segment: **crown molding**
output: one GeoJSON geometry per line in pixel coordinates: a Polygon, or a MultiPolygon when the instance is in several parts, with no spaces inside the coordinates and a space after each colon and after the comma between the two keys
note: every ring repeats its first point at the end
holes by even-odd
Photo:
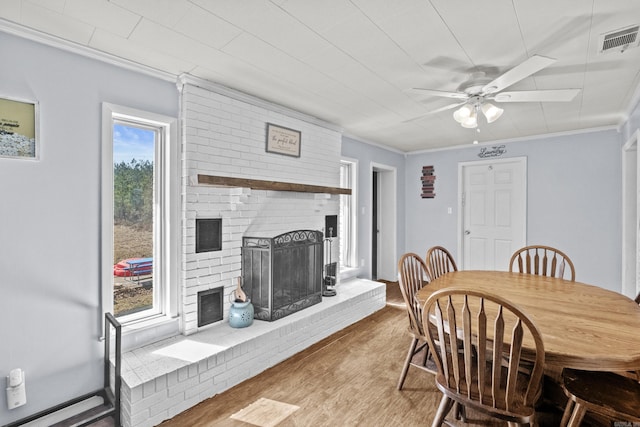
{"type": "Polygon", "coordinates": [[[554,137],[559,137],[590,133],[600,132],[614,130],[619,133],[620,129],[619,126],[611,125],[612,126],[607,126],[568,131],[543,134],[539,134],[520,137],[507,139],[486,141],[476,144],[464,144],[447,147],[411,151],[406,153],[408,155],[412,155],[462,149],[466,149],[474,147],[491,146],[499,144],[504,144],[522,142],[526,142],[539,139],[546,139],[554,137]]]}
{"type": "Polygon", "coordinates": [[[89,58],[132,71],[170,82],[176,82],[176,75],[166,72],[126,59],[80,44],[32,29],[8,20],[0,18],[0,31],[42,44],[89,58]]]}
{"type": "Polygon", "coordinates": [[[384,150],[406,156],[407,152],[401,150],[394,147],[387,146],[379,143],[368,140],[356,135],[349,133],[344,133],[344,136],[354,141],[384,150]]]}

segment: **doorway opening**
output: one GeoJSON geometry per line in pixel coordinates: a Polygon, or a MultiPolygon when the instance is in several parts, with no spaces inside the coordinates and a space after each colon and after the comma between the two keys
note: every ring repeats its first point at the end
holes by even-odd
{"type": "Polygon", "coordinates": [[[384,165],[372,163],[371,167],[372,187],[372,204],[371,227],[372,236],[371,247],[371,280],[382,280],[395,281],[397,277],[397,256],[396,252],[397,242],[397,196],[396,191],[397,173],[396,168],[384,165]]]}

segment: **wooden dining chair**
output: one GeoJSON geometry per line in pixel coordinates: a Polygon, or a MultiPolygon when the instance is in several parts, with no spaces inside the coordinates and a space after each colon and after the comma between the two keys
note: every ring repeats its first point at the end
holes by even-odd
{"type": "Polygon", "coordinates": [[[406,307],[409,320],[409,326],[408,331],[412,338],[407,356],[396,388],[401,391],[410,366],[414,366],[420,369],[433,373],[436,371],[427,367],[427,362],[430,357],[429,347],[427,345],[422,322],[421,307],[416,298],[416,293],[423,287],[429,283],[430,279],[427,267],[424,261],[416,253],[406,253],[400,259],[398,263],[398,280],[400,288],[406,307]],[[414,357],[422,351],[423,355],[420,362],[414,362],[414,357]]]}
{"type": "Polygon", "coordinates": [[[579,426],[587,412],[598,414],[619,422],[623,425],[636,425],[640,420],[640,383],[635,379],[609,372],[600,372],[571,369],[563,369],[563,389],[568,399],[561,423],[561,427],[575,427],[579,426]]]}
{"type": "Polygon", "coordinates": [[[575,281],[575,269],[573,264],[569,257],[561,251],[552,247],[539,245],[533,245],[524,247],[518,250],[512,255],[509,265],[509,272],[514,271],[514,267],[517,265],[518,271],[522,273],[564,278],[566,272],[569,276],[571,281],[575,281]]]}
{"type": "Polygon", "coordinates": [[[427,339],[437,367],[436,384],[443,396],[431,427],[441,426],[455,403],[468,407],[508,422],[510,426],[521,424],[535,425],[535,404],[540,396],[545,355],[541,334],[528,316],[503,298],[476,290],[446,288],[432,294],[425,303],[422,312],[422,322],[434,324],[434,328],[426,328],[427,339]],[[519,372],[519,364],[526,359],[534,361],[530,375],[519,372]],[[530,344],[531,350],[523,349],[523,341],[530,344]],[[505,365],[501,362],[506,359],[510,362],[505,365]]]}
{"type": "Polygon", "coordinates": [[[433,281],[445,273],[458,270],[457,266],[452,256],[448,250],[441,246],[433,246],[428,250],[425,258],[431,279],[433,281]]]}

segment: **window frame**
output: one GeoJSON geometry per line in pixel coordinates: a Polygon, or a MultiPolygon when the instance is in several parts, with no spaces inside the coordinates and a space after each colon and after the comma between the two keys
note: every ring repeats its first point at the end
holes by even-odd
{"type": "MultiPolygon", "coordinates": [[[[341,253],[341,261],[346,260],[346,262],[340,264],[341,272],[358,268],[357,257],[358,259],[357,248],[357,182],[358,160],[344,157],[340,161],[341,170],[344,165],[349,165],[350,173],[350,181],[348,187],[343,183],[342,172],[340,174],[341,187],[351,189],[351,195],[340,195],[340,210],[341,212],[343,201],[346,201],[349,205],[350,212],[349,217],[349,226],[348,235],[343,224],[339,224],[340,252],[345,244],[345,236],[351,252],[343,258],[341,253]]],[[[340,213],[340,222],[342,222],[342,214],[340,213]]]]}
{"type": "Polygon", "coordinates": [[[154,305],[152,309],[118,317],[119,321],[125,326],[137,324],[143,327],[145,322],[155,323],[177,317],[178,313],[179,220],[179,190],[180,170],[177,119],[172,117],[103,102],[102,114],[101,229],[101,262],[102,320],[106,312],[113,313],[113,205],[113,125],[117,123],[160,130],[156,149],[154,171],[154,291],[154,305]]]}

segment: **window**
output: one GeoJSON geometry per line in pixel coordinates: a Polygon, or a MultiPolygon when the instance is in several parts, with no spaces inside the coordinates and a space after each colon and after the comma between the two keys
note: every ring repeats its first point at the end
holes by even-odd
{"type": "Polygon", "coordinates": [[[349,188],[353,191],[351,195],[340,195],[339,225],[338,225],[340,245],[340,264],[342,268],[353,268],[357,267],[356,254],[356,208],[357,204],[356,189],[356,168],[357,164],[356,161],[343,159],[340,166],[340,188],[349,188]]]}
{"type": "Polygon", "coordinates": [[[122,324],[176,314],[177,272],[176,215],[178,183],[170,181],[169,176],[180,177],[176,170],[178,163],[175,119],[121,107],[105,104],[103,110],[102,256],[103,310],[114,314],[122,324]]]}

